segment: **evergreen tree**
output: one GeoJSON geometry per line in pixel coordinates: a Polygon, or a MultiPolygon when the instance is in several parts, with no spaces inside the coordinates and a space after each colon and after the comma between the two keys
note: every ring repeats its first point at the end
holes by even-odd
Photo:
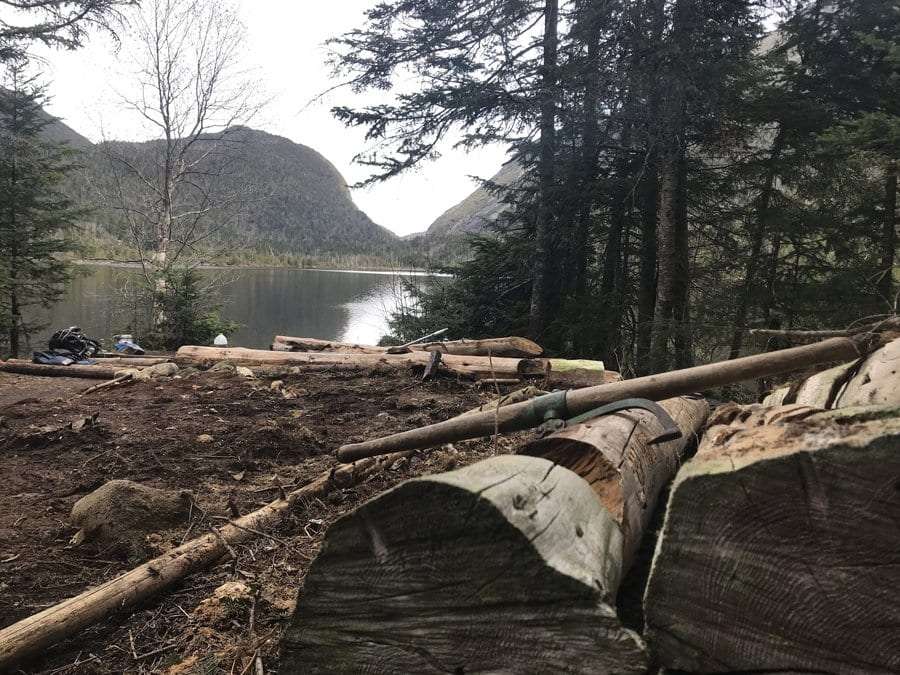
{"type": "Polygon", "coordinates": [[[69,234],[82,214],[59,189],[67,173],[74,169],[73,152],[64,145],[47,142],[41,133],[53,120],[41,109],[46,100],[44,89],[26,74],[24,62],[18,61],[8,65],[3,88],[0,92],[0,315],[8,350],[14,357],[19,355],[23,341],[41,324],[35,315],[36,308],[50,306],[59,300],[70,277],[69,268],[60,256],[76,248],[69,234]]]}

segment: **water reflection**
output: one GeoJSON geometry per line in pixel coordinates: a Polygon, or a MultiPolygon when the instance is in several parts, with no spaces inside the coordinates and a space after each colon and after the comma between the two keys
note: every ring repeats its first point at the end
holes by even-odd
{"type": "MultiPolygon", "coordinates": [[[[260,269],[233,271],[203,271],[207,278],[215,275],[226,283],[219,292],[224,304],[223,315],[243,325],[230,339],[230,344],[267,349],[275,333],[373,344],[388,331],[387,318],[401,300],[399,276],[392,274],[351,271],[260,269]]],[[[135,283],[135,270],[107,267],[90,267],[75,279],[65,298],[47,313],[50,324],[44,335],[36,336],[34,349],[43,344],[55,328],[78,324],[90,335],[98,336],[108,345],[112,334],[128,331],[129,314],[122,297],[122,289],[135,283]]],[[[428,283],[427,277],[419,282],[428,283]]]]}

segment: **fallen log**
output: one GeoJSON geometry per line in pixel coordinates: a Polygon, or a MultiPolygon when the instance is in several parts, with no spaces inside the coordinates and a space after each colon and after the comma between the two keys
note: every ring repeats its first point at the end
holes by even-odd
{"type": "Polygon", "coordinates": [[[817,411],[797,405],[778,408],[722,411],[706,433],[696,456],[680,470],[674,482],[645,597],[646,636],[664,668],[694,672],[780,672],[883,673],[900,671],[900,617],[897,525],[900,520],[900,407],[881,407],[817,411]]]}
{"type": "Polygon", "coordinates": [[[864,361],[840,365],[776,389],[763,400],[764,405],[777,405],[797,403],[825,409],[863,405],[879,405],[900,404],[900,377],[896,376],[900,368],[900,339],[896,339],[866,357],[864,361]]]}
{"type": "MultiPolygon", "coordinates": [[[[405,348],[412,351],[439,351],[446,354],[470,356],[487,356],[523,358],[533,358],[543,355],[543,348],[532,341],[522,337],[502,337],[479,340],[459,340],[440,342],[429,342],[409,345],[405,348]]],[[[301,337],[275,336],[272,346],[273,351],[362,353],[387,353],[392,348],[340,342],[301,337]]]]}
{"type": "MultiPolygon", "coordinates": [[[[171,362],[173,358],[165,357],[135,357],[131,358],[111,357],[98,358],[96,363],[90,365],[90,367],[97,367],[116,366],[132,368],[133,367],[143,367],[157,365],[163,363],[171,362]]],[[[16,359],[11,358],[6,361],[8,363],[19,363],[32,364],[32,360],[16,359]]],[[[38,366],[44,364],[34,364],[38,366]]]]}
{"type": "Polygon", "coordinates": [[[30,363],[25,361],[15,362],[0,362],[0,371],[5,372],[25,375],[49,377],[64,377],[109,380],[114,379],[120,368],[95,365],[76,365],[62,366],[30,363]]]}
{"type": "MultiPolygon", "coordinates": [[[[761,354],[613,383],[569,391],[562,401],[554,401],[553,406],[566,408],[559,412],[577,415],[609,402],[633,397],[659,400],[760,377],[798,370],[818,363],[852,360],[865,353],[870,344],[868,336],[857,338],[836,338],[819,343],[761,354]]],[[[338,451],[338,456],[343,462],[399,450],[427,448],[461,440],[533,428],[544,422],[547,410],[542,407],[547,401],[540,398],[503,407],[498,411],[458,418],[368,441],[342,446],[338,451]]]]}
{"type": "Polygon", "coordinates": [[[192,540],[122,575],[0,630],[0,672],[8,672],[13,665],[115,613],[139,603],[169,588],[188,575],[210,566],[228,552],[229,547],[256,536],[257,532],[277,525],[301,501],[325,495],[334,487],[344,487],[355,484],[407,454],[398,453],[377,461],[366,461],[337,467],[324,473],[312,482],[280,498],[205,535],[192,540]]]}
{"type": "MultiPolygon", "coordinates": [[[[388,368],[403,370],[414,366],[427,367],[432,356],[426,351],[417,351],[404,354],[375,354],[308,352],[301,353],[281,352],[240,348],[226,348],[187,346],[180,348],[176,355],[176,364],[206,364],[224,360],[243,365],[278,365],[301,366],[305,364],[316,365],[334,365],[357,368],[364,370],[372,368],[388,368]]],[[[452,373],[466,377],[506,377],[539,376],[544,374],[544,365],[540,360],[448,355],[442,357],[441,368],[452,373]]]]}
{"type": "Polygon", "coordinates": [[[803,344],[836,337],[850,337],[873,331],[890,332],[900,331],[900,319],[894,317],[879,322],[860,325],[853,328],[841,330],[792,330],[770,329],[751,329],[747,332],[754,337],[782,339],[792,343],[799,343],[803,344]]]}
{"type": "Polygon", "coordinates": [[[709,408],[703,400],[680,399],[663,403],[685,432],[684,438],[655,446],[646,445],[663,428],[652,414],[632,411],[593,420],[587,430],[574,427],[560,444],[552,436],[527,447],[528,453],[591,452],[596,473],[590,485],[568,469],[536,456],[499,456],[453,472],[410,480],[368,502],[333,525],[305,580],[304,590],[282,644],[281,673],[337,673],[361,671],[433,673],[462,672],[646,672],[647,658],[641,639],[623,626],[614,609],[614,597],[660,488],[674,473],[686,441],[701,425],[709,408]]]}

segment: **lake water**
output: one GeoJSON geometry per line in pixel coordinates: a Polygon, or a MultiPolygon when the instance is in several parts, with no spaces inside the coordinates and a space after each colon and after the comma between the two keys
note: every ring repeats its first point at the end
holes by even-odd
{"type": "MultiPolygon", "coordinates": [[[[204,277],[215,275],[225,283],[219,292],[223,303],[222,316],[241,324],[241,328],[228,339],[232,346],[268,348],[275,334],[374,344],[388,332],[388,316],[400,303],[401,276],[393,273],[349,271],[279,269],[242,269],[238,270],[204,270],[204,277]]],[[[36,336],[32,349],[45,348],[48,335],[60,327],[79,324],[88,335],[100,338],[106,347],[112,346],[111,335],[122,332],[133,332],[128,330],[128,313],[123,307],[122,290],[134,277],[136,270],[104,266],[86,266],[83,274],[75,278],[64,299],[49,312],[48,319],[50,323],[45,335],[36,336]]],[[[429,277],[417,275],[417,282],[429,284],[429,277]]]]}

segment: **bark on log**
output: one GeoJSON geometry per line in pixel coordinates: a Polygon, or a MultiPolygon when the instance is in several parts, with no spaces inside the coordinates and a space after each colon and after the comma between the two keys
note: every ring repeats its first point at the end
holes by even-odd
{"type": "Polygon", "coordinates": [[[900,622],[898,544],[900,508],[900,407],[875,407],[820,411],[796,405],[769,409],[734,407],[715,416],[723,423],[708,429],[696,457],[683,467],[674,482],[645,597],[646,636],[663,667],[694,672],[798,672],[867,673],[900,671],[900,622]]]}
{"type": "Polygon", "coordinates": [[[900,405],[900,339],[896,339],[870,355],[863,361],[837,366],[775,390],[764,399],[763,404],[768,406],[797,403],[825,409],[863,405],[900,405]]]}
{"type": "Polygon", "coordinates": [[[341,465],[323,474],[311,483],[292,492],[218,529],[217,534],[211,533],[192,540],[118,577],[0,630],[0,672],[9,672],[12,666],[110,615],[139,603],[167,589],[188,575],[212,565],[227,552],[229,546],[257,536],[253,530],[260,531],[276,526],[298,502],[325,495],[334,487],[344,487],[355,484],[408,453],[397,453],[376,461],[369,460],[348,465],[341,465]]]}
{"type": "Polygon", "coordinates": [[[306,578],[305,587],[282,646],[281,673],[404,672],[429,673],[464,672],[646,672],[646,655],[640,638],[624,628],[615,613],[614,599],[660,490],[674,474],[685,445],[702,424],[709,409],[704,400],[680,399],[663,402],[686,435],[682,439],[650,447],[646,443],[663,429],[652,414],[637,411],[607,416],[528,445],[525,452],[549,457],[501,456],[452,472],[409,481],[375,498],[335,524],[306,578]],[[572,457],[575,469],[584,469],[590,484],[553,460],[572,457]]]}
{"type": "Polygon", "coordinates": [[[61,366],[41,364],[36,364],[28,362],[0,362],[0,371],[24,375],[54,377],[64,377],[109,380],[114,379],[121,368],[96,365],[77,365],[61,366]]]}
{"type": "MultiPolygon", "coordinates": [[[[771,352],[608,384],[569,391],[566,399],[568,410],[573,415],[581,414],[606,403],[632,397],[658,400],[704,390],[708,388],[791,371],[820,363],[856,359],[870,343],[865,339],[836,338],[816,344],[771,352]]],[[[536,418],[531,401],[503,407],[498,411],[458,418],[364,442],[342,446],[338,451],[339,459],[346,461],[406,449],[428,448],[450,442],[531,428],[539,425],[543,420],[536,418]]]]}
{"type": "MultiPolygon", "coordinates": [[[[521,337],[502,337],[479,340],[459,340],[440,342],[430,342],[411,345],[406,349],[413,351],[439,351],[446,354],[470,356],[486,356],[522,358],[540,357],[544,349],[532,341],[521,337]]],[[[378,354],[387,352],[390,348],[377,346],[346,343],[302,337],[275,336],[271,350],[278,351],[360,353],[378,354]]]]}
{"type": "Polygon", "coordinates": [[[674,476],[681,463],[685,448],[695,440],[710,411],[705,398],[680,397],[661,401],[660,405],[668,412],[683,434],[681,439],[653,445],[648,442],[664,431],[662,425],[652,413],[638,409],[623,411],[568,428],[528,444],[520,453],[546,458],[576,473],[589,483],[603,505],[620,527],[624,536],[623,569],[628,570],[655,508],[657,497],[663,488],[674,476]]]}

